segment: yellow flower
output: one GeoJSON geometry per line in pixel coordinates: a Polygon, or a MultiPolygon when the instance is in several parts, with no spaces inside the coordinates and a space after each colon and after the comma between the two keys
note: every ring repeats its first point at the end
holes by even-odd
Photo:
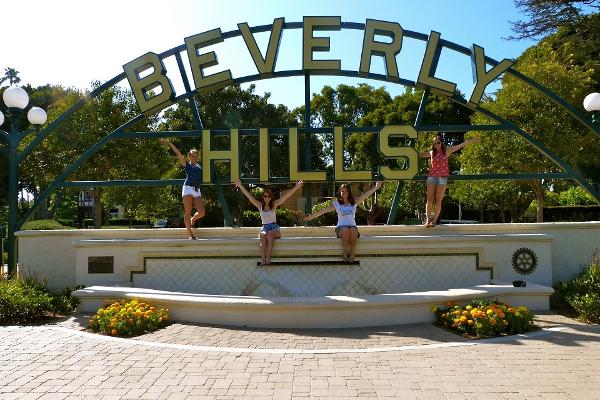
{"type": "Polygon", "coordinates": [[[466,310],[471,310],[473,307],[471,305],[467,305],[469,306],[466,306],[466,310]]]}
{"type": "Polygon", "coordinates": [[[437,313],[438,307],[436,305],[431,305],[431,311],[435,313],[436,311],[437,313]]]}
{"type": "Polygon", "coordinates": [[[494,310],[488,309],[486,313],[489,317],[490,316],[495,313],[492,311],[494,310]]]}

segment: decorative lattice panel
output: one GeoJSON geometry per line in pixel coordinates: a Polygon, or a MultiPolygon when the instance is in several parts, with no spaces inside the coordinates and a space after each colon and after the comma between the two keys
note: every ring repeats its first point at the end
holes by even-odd
{"type": "Polygon", "coordinates": [[[335,295],[361,295],[426,291],[465,287],[489,283],[491,271],[478,269],[478,259],[476,254],[448,254],[446,255],[407,255],[362,257],[359,265],[332,264],[320,265],[313,258],[308,266],[302,259],[285,259],[284,265],[257,266],[254,260],[235,258],[145,258],[145,273],[133,273],[134,286],[163,290],[206,294],[299,297],[335,295]]]}

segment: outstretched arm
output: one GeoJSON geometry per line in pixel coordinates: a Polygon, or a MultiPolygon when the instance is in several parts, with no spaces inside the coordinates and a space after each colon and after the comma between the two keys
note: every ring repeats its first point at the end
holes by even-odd
{"type": "Polygon", "coordinates": [[[473,143],[477,143],[481,142],[479,137],[475,137],[471,139],[457,145],[451,147],[447,149],[447,154],[451,154],[473,143]]]}
{"type": "Polygon", "coordinates": [[[356,203],[358,204],[363,202],[363,201],[374,193],[381,188],[383,184],[381,181],[377,181],[373,188],[372,188],[366,192],[364,192],[361,196],[356,199],[356,203]]]}
{"type": "Polygon", "coordinates": [[[305,216],[305,220],[308,221],[309,221],[322,215],[335,210],[335,206],[333,205],[331,205],[316,212],[312,214],[305,216]]]}
{"type": "Polygon", "coordinates": [[[235,184],[238,189],[239,188],[252,204],[260,210],[261,208],[261,202],[256,199],[241,183],[239,179],[235,181],[235,184]]]}
{"type": "Polygon", "coordinates": [[[186,163],[185,157],[183,156],[179,150],[172,142],[167,139],[163,140],[167,143],[168,143],[175,153],[178,159],[181,166],[184,167],[185,167],[186,163]]]}
{"type": "Polygon", "coordinates": [[[282,197],[277,200],[273,202],[273,207],[275,208],[279,206],[284,203],[287,199],[299,189],[303,186],[303,181],[301,180],[295,183],[297,184],[290,190],[285,193],[282,197]]]}
{"type": "Polygon", "coordinates": [[[425,152],[419,152],[418,155],[419,158],[430,158],[431,156],[431,151],[427,151],[425,152]]]}

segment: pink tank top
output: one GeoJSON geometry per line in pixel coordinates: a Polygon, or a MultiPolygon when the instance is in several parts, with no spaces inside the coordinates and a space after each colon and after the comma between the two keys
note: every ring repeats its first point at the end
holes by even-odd
{"type": "Polygon", "coordinates": [[[428,176],[439,177],[448,177],[449,173],[448,155],[441,152],[437,152],[431,159],[431,163],[430,170],[428,176]]]}

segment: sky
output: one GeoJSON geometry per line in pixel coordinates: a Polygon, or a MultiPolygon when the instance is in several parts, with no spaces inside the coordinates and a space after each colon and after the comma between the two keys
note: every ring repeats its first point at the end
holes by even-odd
{"type": "MultiPolygon", "coordinates": [[[[441,33],[441,38],[469,48],[474,43],[485,49],[485,54],[497,61],[516,58],[535,42],[529,41],[509,41],[502,39],[512,34],[509,22],[522,18],[512,0],[423,0],[419,1],[397,0],[301,0],[293,2],[284,0],[259,0],[247,1],[229,0],[211,1],[171,0],[167,1],[145,0],[104,0],[100,2],[59,0],[19,0],[3,8],[4,17],[1,22],[0,71],[9,66],[20,72],[21,84],[41,85],[52,84],[89,90],[92,81],[104,82],[123,72],[123,65],[148,52],[159,53],[183,44],[186,37],[217,28],[225,32],[237,29],[237,23],[246,22],[251,26],[272,24],[275,18],[284,17],[286,22],[301,22],[304,16],[340,16],[342,21],[365,23],[367,18],[399,23],[403,29],[428,34],[433,30],[441,33]]],[[[362,31],[343,30],[339,32],[321,31],[314,36],[330,37],[331,52],[315,54],[314,59],[341,59],[343,69],[358,70],[362,45],[362,31]]],[[[205,69],[207,74],[230,69],[234,77],[257,73],[242,39],[238,37],[207,48],[217,54],[219,65],[205,69]]],[[[271,92],[271,102],[284,104],[291,108],[304,103],[304,79],[300,77],[271,79],[255,82],[257,93],[271,92]]],[[[469,95],[473,85],[470,58],[451,51],[443,51],[436,77],[457,83],[462,93],[469,95]]],[[[285,30],[282,38],[276,70],[300,69],[302,61],[301,30],[285,30]]],[[[426,43],[405,38],[397,62],[401,78],[416,81],[426,43]]],[[[393,96],[405,91],[400,84],[335,77],[312,77],[311,92],[319,92],[323,85],[368,83],[375,87],[384,86],[393,96]]],[[[167,72],[179,95],[183,90],[183,85],[174,60],[165,60],[167,72]]],[[[383,61],[378,57],[373,57],[371,72],[384,73],[383,61]]],[[[269,33],[256,35],[264,55],[269,33]]],[[[186,56],[184,62],[190,75],[186,56]]],[[[493,84],[487,89],[494,90],[493,84]]]]}

